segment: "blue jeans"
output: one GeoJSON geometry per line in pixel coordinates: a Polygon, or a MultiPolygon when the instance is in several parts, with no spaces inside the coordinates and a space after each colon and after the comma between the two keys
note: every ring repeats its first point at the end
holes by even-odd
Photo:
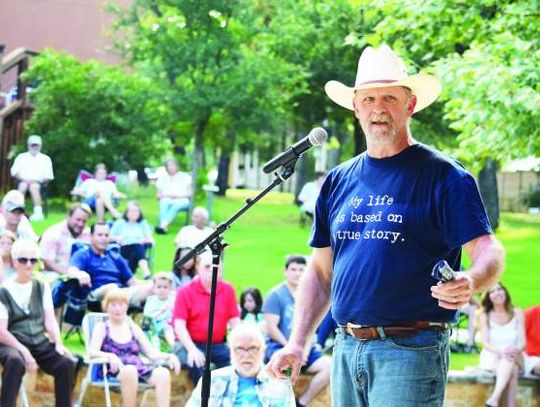
{"type": "Polygon", "coordinates": [[[174,220],[178,212],[186,210],[190,207],[191,204],[189,198],[180,198],[176,199],[168,198],[161,198],[159,202],[159,219],[160,225],[164,225],[166,228],[174,220]]]}
{"type": "Polygon", "coordinates": [[[405,407],[438,407],[443,405],[445,388],[449,359],[449,330],[443,331],[435,329],[422,330],[417,335],[362,341],[343,333],[339,328],[334,347],[331,377],[332,403],[334,407],[366,406],[405,407]]]}
{"type": "MultiPolygon", "coordinates": [[[[187,350],[178,341],[175,345],[174,352],[180,361],[183,368],[186,368],[194,386],[198,383],[204,372],[204,366],[200,368],[193,366],[189,366],[187,362],[187,350]]],[[[216,369],[230,365],[230,350],[226,342],[220,343],[213,343],[212,348],[211,362],[216,369]]],[[[205,353],[206,349],[206,343],[194,342],[196,346],[201,352],[205,353]]]]}

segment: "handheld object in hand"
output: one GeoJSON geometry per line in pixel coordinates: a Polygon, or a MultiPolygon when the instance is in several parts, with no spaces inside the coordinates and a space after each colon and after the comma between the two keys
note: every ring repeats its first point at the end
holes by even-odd
{"type": "Polygon", "coordinates": [[[432,276],[436,279],[442,282],[446,282],[451,281],[455,278],[453,269],[449,265],[445,260],[439,260],[434,266],[432,270],[432,276]]]}

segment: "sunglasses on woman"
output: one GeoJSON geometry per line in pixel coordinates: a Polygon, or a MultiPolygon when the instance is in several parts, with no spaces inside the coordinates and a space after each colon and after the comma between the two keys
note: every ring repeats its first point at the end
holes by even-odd
{"type": "Polygon", "coordinates": [[[40,260],[37,258],[32,258],[22,257],[18,257],[20,258],[16,258],[17,263],[26,264],[30,263],[30,264],[34,265],[40,260]]]}

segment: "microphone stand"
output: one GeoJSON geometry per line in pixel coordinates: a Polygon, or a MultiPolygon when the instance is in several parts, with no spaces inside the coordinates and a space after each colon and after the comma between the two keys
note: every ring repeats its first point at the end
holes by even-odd
{"type": "Polygon", "coordinates": [[[235,213],[226,221],[218,225],[214,232],[205,239],[199,243],[189,252],[175,263],[176,267],[180,267],[192,258],[205,251],[207,244],[210,248],[213,256],[212,279],[210,295],[210,303],[207,340],[205,355],[205,362],[201,395],[201,407],[208,407],[210,391],[211,379],[210,364],[212,352],[212,344],[217,284],[218,268],[223,250],[228,244],[222,239],[221,235],[230,227],[233,222],[253,206],[269,192],[274,188],[282,183],[294,173],[294,167],[298,157],[283,166],[281,173],[275,172],[275,178],[272,183],[253,198],[246,199],[246,204],[235,213]]]}

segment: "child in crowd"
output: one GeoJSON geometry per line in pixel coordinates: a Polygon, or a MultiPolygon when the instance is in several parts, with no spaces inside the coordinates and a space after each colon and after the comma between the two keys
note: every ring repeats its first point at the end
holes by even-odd
{"type": "Polygon", "coordinates": [[[152,233],[152,229],[144,218],[142,210],[138,202],[134,201],[129,201],[122,218],[116,220],[112,227],[110,232],[111,240],[115,241],[121,245],[121,254],[127,261],[134,274],[139,267],[144,278],[151,279],[151,273],[146,255],[146,246],[154,244],[152,233]]]}
{"type": "Polygon", "coordinates": [[[153,290],[153,295],[149,296],[146,300],[143,312],[144,317],[143,328],[151,340],[153,345],[159,350],[160,343],[159,338],[164,337],[167,344],[172,348],[174,344],[174,332],[170,324],[175,296],[173,292],[173,282],[171,273],[162,271],[155,274],[153,279],[154,283],[153,290]]]}
{"type": "Polygon", "coordinates": [[[244,289],[240,296],[241,319],[245,321],[253,322],[259,325],[264,334],[266,334],[265,320],[264,315],[261,311],[263,302],[261,293],[258,288],[251,287],[244,289]]]}

